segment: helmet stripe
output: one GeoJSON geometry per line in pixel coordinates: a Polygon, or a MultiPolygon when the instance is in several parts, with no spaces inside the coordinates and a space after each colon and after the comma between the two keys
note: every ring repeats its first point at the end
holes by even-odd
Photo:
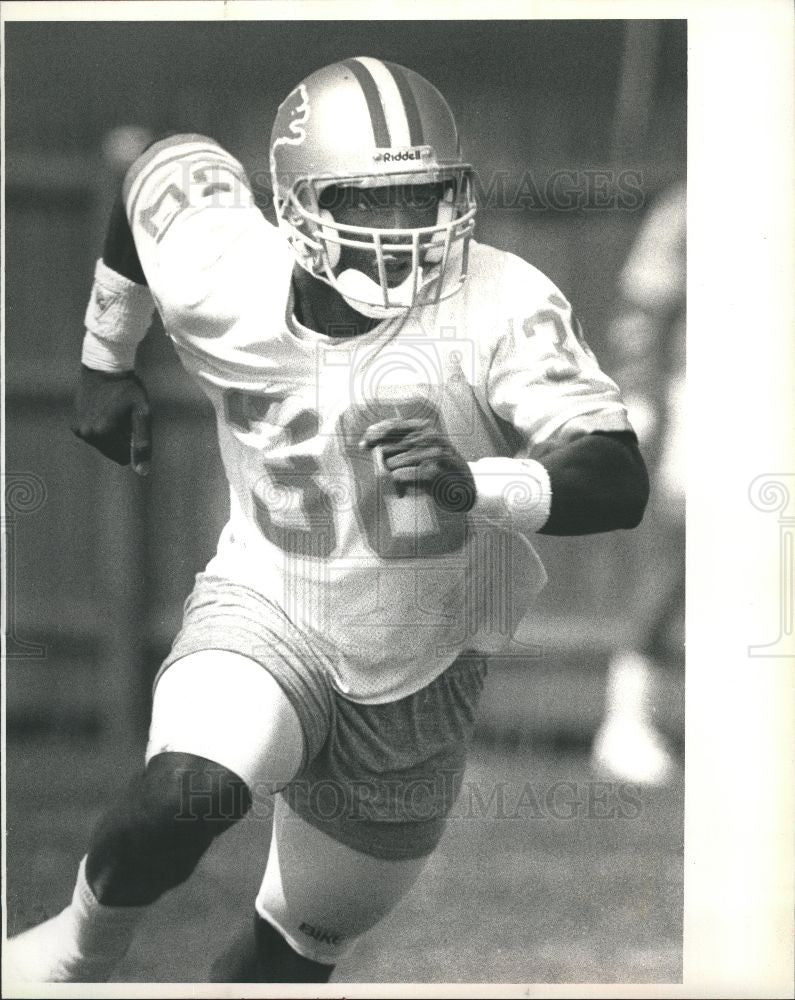
{"type": "Polygon", "coordinates": [[[406,116],[409,129],[410,145],[415,146],[424,145],[424,135],[418,105],[403,67],[385,60],[383,64],[388,69],[394,79],[401,97],[406,116]]]}
{"type": "Polygon", "coordinates": [[[355,59],[343,60],[342,64],[351,71],[361,88],[366,101],[371,122],[376,147],[390,147],[392,144],[384,110],[378,89],[372,76],[362,64],[355,59]]]}
{"type": "Polygon", "coordinates": [[[383,61],[369,57],[357,57],[357,62],[364,66],[372,77],[376,85],[384,111],[390,135],[392,147],[404,147],[412,144],[409,125],[402,95],[392,74],[383,61]]]}

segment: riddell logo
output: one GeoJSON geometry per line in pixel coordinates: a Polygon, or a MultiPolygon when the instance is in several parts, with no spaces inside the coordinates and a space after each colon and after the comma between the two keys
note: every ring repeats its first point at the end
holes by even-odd
{"type": "Polygon", "coordinates": [[[374,162],[400,162],[421,160],[423,153],[420,148],[411,148],[397,151],[379,151],[374,156],[374,162]]]}
{"type": "Polygon", "coordinates": [[[308,936],[322,943],[326,943],[334,945],[339,943],[342,937],[340,934],[321,928],[317,928],[306,922],[300,922],[299,930],[308,936]]]}

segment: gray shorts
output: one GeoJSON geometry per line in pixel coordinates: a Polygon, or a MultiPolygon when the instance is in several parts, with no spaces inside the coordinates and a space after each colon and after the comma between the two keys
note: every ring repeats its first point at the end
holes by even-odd
{"type": "Polygon", "coordinates": [[[326,663],[299,629],[278,606],[251,589],[218,576],[200,573],[186,603],[182,628],[154,683],[174,661],[198,651],[220,649],[242,654],[261,664],[274,677],[296,712],[304,733],[305,757],[299,774],[280,794],[300,817],[350,848],[387,860],[418,858],[431,853],[441,837],[447,817],[460,790],[475,713],[486,674],[486,659],[480,654],[464,654],[426,687],[397,701],[383,704],[362,704],[345,699],[332,685],[326,663]]]}

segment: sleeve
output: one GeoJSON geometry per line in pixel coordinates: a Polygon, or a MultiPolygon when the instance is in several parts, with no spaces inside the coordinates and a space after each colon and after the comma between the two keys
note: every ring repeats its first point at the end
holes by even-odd
{"type": "Polygon", "coordinates": [[[502,316],[487,375],[487,396],[491,409],[518,434],[520,455],[534,458],[582,433],[632,430],[618,387],[603,371],[584,338],[581,327],[565,297],[553,284],[530,265],[514,255],[508,255],[501,285],[502,316]]]}
{"type": "Polygon", "coordinates": [[[213,279],[214,266],[228,248],[252,226],[263,222],[241,164],[213,140],[198,134],[174,135],[154,144],[133,164],[124,180],[122,195],[144,275],[165,321],[170,308],[191,303],[206,292],[213,279]]]}

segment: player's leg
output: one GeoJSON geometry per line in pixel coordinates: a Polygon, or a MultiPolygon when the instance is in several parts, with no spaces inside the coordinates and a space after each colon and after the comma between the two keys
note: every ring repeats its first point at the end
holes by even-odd
{"type": "Polygon", "coordinates": [[[666,536],[671,550],[671,560],[659,593],[659,597],[644,635],[640,638],[639,647],[642,653],[655,660],[662,662],[669,656],[671,649],[671,634],[675,623],[684,621],[686,588],[684,523],[673,526],[666,536]]]}
{"type": "Polygon", "coordinates": [[[655,479],[654,499],[648,510],[645,522],[634,536],[634,599],[631,603],[632,636],[623,648],[616,651],[608,666],[605,715],[594,742],[592,761],[598,772],[611,778],[658,786],[669,781],[675,771],[675,759],[654,719],[654,707],[663,667],[670,661],[669,634],[673,621],[684,613],[685,587],[685,541],[684,436],[681,423],[681,381],[674,380],[670,413],[672,417],[666,438],[666,448],[655,479]]]}
{"type": "Polygon", "coordinates": [[[212,979],[218,982],[322,982],[328,979],[337,960],[351,949],[360,937],[390,912],[415,882],[443,833],[447,816],[460,789],[468,743],[486,670],[482,656],[463,656],[429,686],[398,702],[376,705],[357,705],[337,695],[329,736],[323,749],[277,799],[272,847],[263,884],[256,902],[255,933],[244,932],[213,966],[212,979]]]}
{"type": "Polygon", "coordinates": [[[621,780],[652,786],[665,784],[672,778],[675,768],[675,759],[655,721],[655,710],[660,685],[661,665],[666,662],[664,635],[682,604],[684,581],[683,561],[672,540],[671,550],[648,571],[654,576],[647,583],[651,590],[636,606],[634,639],[613,653],[608,666],[604,716],[593,743],[592,762],[597,773],[613,780],[621,780]]]}
{"type": "Polygon", "coordinates": [[[265,875],[257,898],[253,933],[247,930],[212,964],[211,982],[327,982],[337,962],[354,947],[358,939],[391,912],[417,880],[427,861],[427,855],[405,859],[385,859],[351,848],[295,814],[280,796],[277,802],[272,843],[265,875]]]}
{"type": "Polygon", "coordinates": [[[187,604],[182,628],[156,682],[146,772],[100,823],[80,870],[71,906],[60,915],[11,940],[4,957],[19,979],[38,981],[98,981],[106,978],[127,947],[146,904],[188,876],[208,844],[245,812],[253,789],[266,791],[285,785],[323,743],[332,707],[324,665],[278,607],[254,591],[213,573],[200,574],[187,604]]]}
{"type": "Polygon", "coordinates": [[[281,788],[297,773],[303,759],[303,740],[299,718],[274,676],[253,660],[234,651],[208,650],[178,659],[163,674],[155,690],[146,770],[98,826],[91,841],[86,866],[87,879],[101,904],[123,906],[148,904],[189,876],[212,841],[243,816],[251,804],[251,789],[266,782],[281,788]]]}
{"type": "Polygon", "coordinates": [[[105,980],[126,950],[146,905],[187,878],[210,843],[245,813],[251,801],[250,788],[281,787],[299,770],[304,756],[304,738],[298,714],[274,676],[259,663],[238,653],[209,650],[188,655],[171,664],[156,686],[146,768],[99,823],[79,872],[72,904],[57,917],[11,940],[6,958],[19,977],[37,981],[98,981],[105,980]]]}
{"type": "Polygon", "coordinates": [[[648,786],[664,785],[671,780],[675,767],[674,758],[654,720],[654,711],[659,678],[658,660],[645,655],[636,648],[629,648],[615,653],[609,662],[606,692],[606,710],[594,741],[591,758],[594,769],[601,777],[648,786]]]}
{"type": "Polygon", "coordinates": [[[314,961],[295,951],[279,931],[255,911],[252,923],[245,928],[213,963],[209,978],[211,982],[235,983],[262,982],[287,983],[327,983],[336,967],[332,964],[314,961]]]}

